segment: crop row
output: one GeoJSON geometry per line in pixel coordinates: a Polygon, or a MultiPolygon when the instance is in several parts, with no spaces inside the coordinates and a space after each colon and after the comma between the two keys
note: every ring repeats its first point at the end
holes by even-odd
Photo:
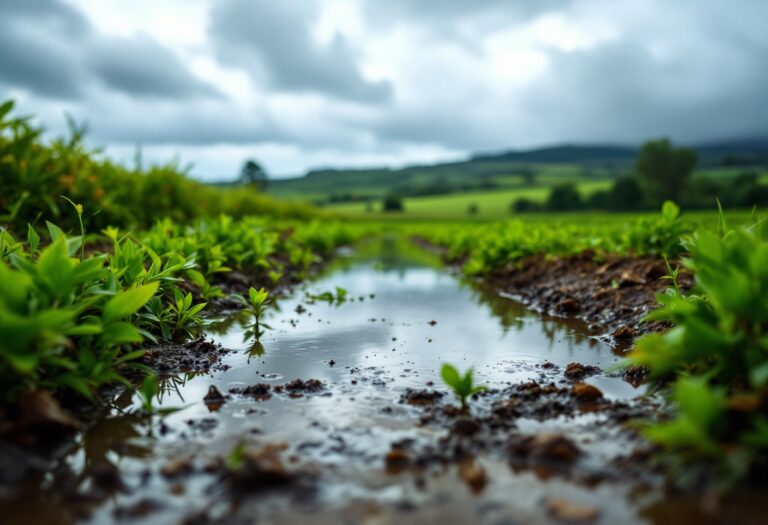
{"type": "Polygon", "coordinates": [[[25,239],[19,240],[8,231],[0,230],[0,400],[11,401],[27,388],[43,388],[75,391],[91,399],[103,384],[125,381],[123,372],[144,367],[136,362],[143,354],[141,344],[146,341],[162,342],[183,340],[197,335],[208,301],[223,294],[215,284],[216,275],[237,267],[274,287],[284,279],[300,279],[313,264],[326,257],[339,245],[354,242],[363,231],[350,225],[309,223],[283,224],[250,218],[236,221],[225,215],[214,219],[202,219],[186,227],[164,219],[148,231],[133,236],[108,227],[99,242],[108,241],[110,246],[100,251],[85,250],[83,235],[69,236],[50,222],[43,236],[30,226],[25,239]]]}

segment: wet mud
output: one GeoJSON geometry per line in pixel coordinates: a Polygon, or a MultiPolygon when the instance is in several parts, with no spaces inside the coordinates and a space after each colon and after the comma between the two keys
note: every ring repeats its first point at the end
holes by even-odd
{"type": "MultiPolygon", "coordinates": [[[[610,255],[598,257],[595,252],[586,251],[575,256],[550,258],[543,255],[528,257],[493,272],[483,278],[483,282],[534,310],[551,315],[580,319],[597,329],[605,329],[615,343],[625,343],[642,334],[665,329],[669,326],[659,322],[648,322],[643,319],[657,304],[656,295],[673,285],[666,277],[669,272],[664,260],[657,258],[640,258],[610,255]]],[[[683,291],[693,286],[692,276],[684,270],[680,270],[677,283],[683,291]]]]}

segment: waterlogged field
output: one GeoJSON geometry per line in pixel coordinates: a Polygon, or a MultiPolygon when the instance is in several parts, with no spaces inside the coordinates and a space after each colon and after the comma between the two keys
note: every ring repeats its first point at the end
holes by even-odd
{"type": "Polygon", "coordinates": [[[127,171],[87,152],[77,138],[45,145],[26,119],[8,119],[9,106],[1,106],[0,168],[8,189],[0,198],[0,518],[2,524],[303,522],[454,523],[680,523],[763,523],[768,453],[768,225],[762,212],[687,214],[670,201],[654,214],[529,214],[522,220],[475,221],[335,221],[311,208],[274,202],[246,187],[234,191],[206,188],[197,208],[186,202],[200,188],[173,168],[127,171]],[[126,193],[113,202],[114,187],[126,193]]]}

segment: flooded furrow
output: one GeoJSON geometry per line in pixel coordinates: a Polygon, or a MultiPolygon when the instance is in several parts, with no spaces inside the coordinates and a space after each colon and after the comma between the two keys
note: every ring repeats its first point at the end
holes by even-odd
{"type": "Polygon", "coordinates": [[[213,372],[162,377],[155,407],[165,415],[140,416],[138,394],[126,391],[48,471],[2,493],[2,523],[106,523],[118,519],[133,523],[293,523],[311,520],[315,523],[420,523],[439,520],[448,523],[545,523],[573,519],[609,523],[653,522],[660,495],[653,482],[622,475],[621,458],[630,455],[637,438],[620,423],[654,406],[636,398],[644,392],[610,372],[621,358],[584,325],[540,316],[491,291],[481,291],[394,243],[383,243],[373,254],[342,257],[341,266],[282,300],[265,321],[271,326],[258,346],[244,338],[245,320],[233,315],[209,326],[208,336],[229,350],[213,372]],[[443,362],[474,369],[477,382],[491,389],[470,401],[471,414],[461,414],[439,375],[443,362]],[[342,304],[309,298],[339,287],[349,292],[342,304]]]}

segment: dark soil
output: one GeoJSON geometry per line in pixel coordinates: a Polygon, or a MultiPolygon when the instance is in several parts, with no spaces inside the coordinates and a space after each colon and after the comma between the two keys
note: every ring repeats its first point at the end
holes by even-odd
{"type": "MultiPolygon", "coordinates": [[[[586,251],[578,255],[549,259],[543,255],[532,256],[508,265],[491,273],[483,278],[483,282],[513,297],[532,309],[550,315],[577,318],[608,331],[614,341],[623,342],[648,332],[659,331],[669,326],[662,323],[644,321],[645,316],[657,305],[656,296],[671,285],[670,281],[664,278],[668,273],[665,262],[657,258],[642,258],[611,256],[598,259],[595,252],[586,251]]],[[[682,289],[689,289],[693,284],[692,275],[682,270],[678,278],[678,283],[682,289]]]]}
{"type": "Polygon", "coordinates": [[[171,344],[148,348],[142,359],[142,363],[152,368],[159,374],[164,375],[195,372],[200,373],[227,369],[225,365],[220,363],[221,357],[231,351],[203,338],[199,338],[182,344],[171,344]]]}

